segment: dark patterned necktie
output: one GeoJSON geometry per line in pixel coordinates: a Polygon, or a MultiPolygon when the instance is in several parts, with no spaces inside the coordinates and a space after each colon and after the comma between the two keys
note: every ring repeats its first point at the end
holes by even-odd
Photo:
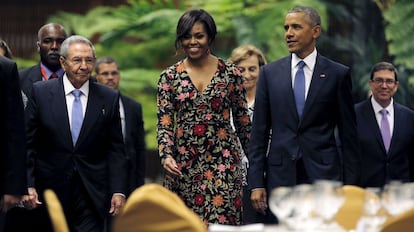
{"type": "Polygon", "coordinates": [[[49,80],[53,79],[58,78],[58,75],[54,72],[50,75],[49,80]]]}

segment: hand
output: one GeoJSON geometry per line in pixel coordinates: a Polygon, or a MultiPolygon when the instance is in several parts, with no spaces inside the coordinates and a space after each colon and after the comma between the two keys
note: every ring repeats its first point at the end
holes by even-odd
{"type": "Polygon", "coordinates": [[[13,195],[6,194],[1,198],[0,203],[0,208],[1,212],[6,213],[9,209],[14,207],[18,205],[22,197],[13,195]]]}
{"type": "Polygon", "coordinates": [[[251,195],[251,199],[253,208],[260,213],[264,215],[266,214],[266,209],[268,208],[267,201],[267,194],[265,189],[263,188],[260,188],[252,190],[251,195]]]}
{"type": "Polygon", "coordinates": [[[109,213],[113,216],[117,215],[121,212],[122,208],[125,204],[125,197],[123,195],[119,194],[113,194],[111,201],[111,207],[109,211],[109,213]]]}
{"type": "Polygon", "coordinates": [[[176,162],[172,156],[168,155],[167,156],[164,161],[163,166],[163,167],[165,170],[168,178],[181,177],[182,175],[181,171],[178,168],[178,166],[176,162]]]}
{"type": "Polygon", "coordinates": [[[32,209],[36,208],[43,203],[39,201],[38,196],[36,189],[31,187],[32,188],[28,188],[28,195],[24,195],[22,199],[23,204],[26,209],[32,209]]]}

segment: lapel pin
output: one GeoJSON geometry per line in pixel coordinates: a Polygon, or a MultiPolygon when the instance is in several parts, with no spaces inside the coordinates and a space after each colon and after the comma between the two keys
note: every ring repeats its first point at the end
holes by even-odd
{"type": "Polygon", "coordinates": [[[320,74],[320,78],[326,78],[326,75],[324,74],[320,74]]]}

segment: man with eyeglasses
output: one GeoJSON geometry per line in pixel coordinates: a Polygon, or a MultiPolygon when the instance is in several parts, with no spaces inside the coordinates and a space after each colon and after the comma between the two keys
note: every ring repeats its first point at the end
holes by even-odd
{"type": "MultiPolygon", "coordinates": [[[[145,135],[143,118],[142,113],[142,107],[140,103],[127,96],[120,94],[119,107],[123,135],[126,148],[126,153],[129,169],[128,195],[137,188],[144,184],[145,172],[145,135]]],[[[100,57],[95,64],[95,76],[98,82],[116,90],[119,90],[120,77],[120,73],[117,62],[112,57],[100,57]]]]}
{"type": "Polygon", "coordinates": [[[56,194],[62,205],[70,231],[104,231],[106,219],[118,214],[125,202],[127,191],[127,166],[119,113],[119,92],[90,80],[95,62],[95,50],[93,44],[84,37],[76,35],[67,38],[61,45],[60,63],[66,73],[60,78],[33,84],[31,95],[26,110],[26,126],[28,145],[28,179],[29,187],[36,197],[23,200],[27,208],[39,208],[44,211],[39,218],[36,227],[30,231],[52,231],[43,198],[44,189],[52,189],[56,194]]]}
{"type": "MultiPolygon", "coordinates": [[[[135,189],[141,186],[145,183],[145,149],[145,135],[142,111],[142,107],[140,103],[120,93],[119,106],[119,110],[121,121],[123,137],[125,145],[125,150],[128,166],[128,173],[127,196],[131,194],[135,189]]],[[[106,56],[98,59],[95,64],[95,76],[98,82],[111,88],[119,91],[119,85],[121,77],[117,62],[111,57],[106,56]]],[[[111,220],[108,220],[108,227],[111,228],[111,220]]]]}
{"type": "Polygon", "coordinates": [[[406,182],[414,180],[414,171],[412,161],[414,153],[414,111],[394,101],[393,96],[397,91],[399,83],[398,80],[397,70],[391,63],[385,62],[379,62],[372,67],[369,83],[368,83],[372,94],[369,98],[355,105],[359,143],[361,149],[363,169],[361,169],[361,182],[363,187],[382,187],[390,181],[395,180],[406,182]]]}

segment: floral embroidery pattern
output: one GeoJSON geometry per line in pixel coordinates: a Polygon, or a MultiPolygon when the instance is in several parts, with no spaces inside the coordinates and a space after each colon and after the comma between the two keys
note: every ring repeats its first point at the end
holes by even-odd
{"type": "Polygon", "coordinates": [[[242,185],[241,150],[237,137],[238,136],[244,151],[248,142],[250,130],[250,122],[242,77],[234,65],[229,64],[219,59],[217,70],[207,88],[201,92],[196,89],[184,67],[182,60],[168,68],[160,75],[157,98],[158,112],[157,138],[159,146],[159,152],[161,159],[170,154],[175,160],[183,175],[172,180],[165,178],[163,185],[179,195],[187,205],[207,223],[232,224],[236,225],[241,223],[241,203],[242,185]],[[235,132],[230,123],[230,111],[232,116],[236,130],[235,132]]]}

